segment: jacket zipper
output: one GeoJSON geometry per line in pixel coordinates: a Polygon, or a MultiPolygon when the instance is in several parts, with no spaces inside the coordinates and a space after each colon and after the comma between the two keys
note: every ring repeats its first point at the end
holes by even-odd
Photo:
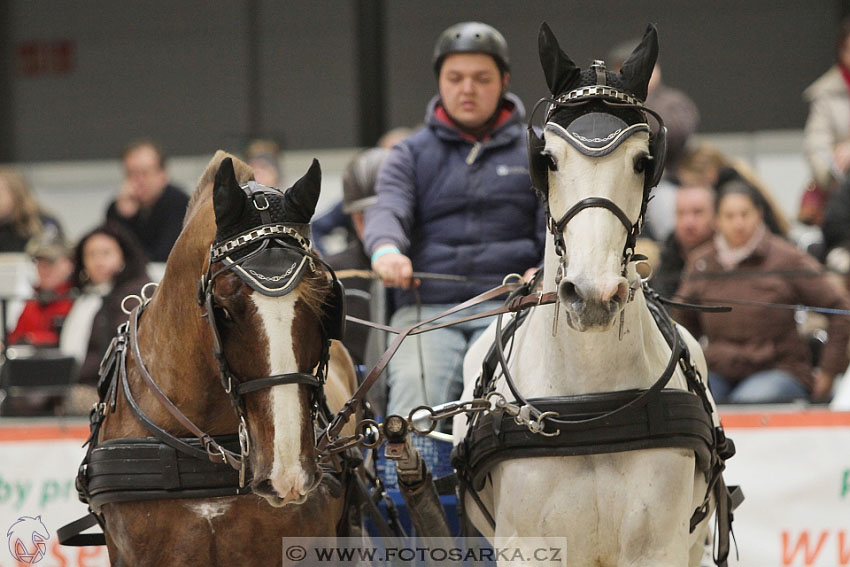
{"type": "Polygon", "coordinates": [[[472,165],[476,159],[480,152],[482,146],[482,142],[475,142],[470,151],[465,161],[466,165],[472,165]]]}

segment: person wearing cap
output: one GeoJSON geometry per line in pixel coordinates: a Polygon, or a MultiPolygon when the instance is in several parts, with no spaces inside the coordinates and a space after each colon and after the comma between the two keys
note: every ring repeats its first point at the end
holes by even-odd
{"type": "MultiPolygon", "coordinates": [[[[524,273],[543,259],[544,229],[542,206],[530,187],[527,163],[524,109],[519,99],[508,91],[510,75],[508,47],[503,35],[492,27],[478,22],[464,22],[449,27],[437,38],[432,61],[439,92],[428,104],[424,126],[391,150],[379,173],[376,186],[377,202],[366,212],[365,245],[373,268],[392,291],[391,299],[396,310],[390,324],[399,328],[447,309],[501,283],[507,273],[524,273]],[[414,277],[415,273],[433,273],[432,277],[414,277]]],[[[485,319],[422,334],[403,343],[388,367],[389,412],[405,415],[416,406],[438,404],[459,398],[462,388],[462,359],[469,345],[491,321],[485,319]]],[[[492,303],[479,305],[478,310],[492,308],[492,303]]]]}
{"type": "Polygon", "coordinates": [[[56,228],[48,227],[42,235],[30,241],[27,246],[27,252],[36,264],[38,281],[34,289],[34,297],[27,301],[14,329],[9,335],[8,340],[9,345],[26,344],[42,347],[54,347],[58,346],[61,327],[73,304],[72,286],[70,278],[73,270],[73,263],[70,257],[70,251],[56,228]]]}

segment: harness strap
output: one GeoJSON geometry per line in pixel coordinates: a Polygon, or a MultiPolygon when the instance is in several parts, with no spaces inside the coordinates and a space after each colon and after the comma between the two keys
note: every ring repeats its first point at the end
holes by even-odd
{"type": "Polygon", "coordinates": [[[318,388],[322,386],[321,382],[315,375],[298,372],[296,373],[288,373],[270,376],[265,378],[239,383],[236,388],[236,392],[240,395],[279,385],[288,384],[302,384],[313,387],[318,388]]]}
{"type": "Polygon", "coordinates": [[[86,530],[99,524],[99,520],[95,514],[90,513],[82,517],[57,529],[57,535],[60,545],[67,546],[101,546],[106,545],[105,534],[101,533],[86,534],[82,533],[86,530]]]}
{"type": "Polygon", "coordinates": [[[579,201],[572,206],[558,221],[554,222],[554,227],[561,233],[568,222],[581,211],[588,208],[604,208],[610,211],[619,219],[626,229],[629,234],[634,230],[634,225],[622,209],[610,200],[602,197],[589,197],[579,201]]]}
{"type": "Polygon", "coordinates": [[[182,426],[202,442],[203,450],[192,446],[155,424],[140,407],[133,396],[130,387],[126,371],[126,355],[122,357],[120,371],[124,394],[134,415],[146,429],[162,442],[197,458],[216,462],[220,460],[227,463],[237,471],[241,468],[242,461],[239,455],[220,446],[211,436],[200,429],[174,405],[159,387],[150,374],[143,361],[140,350],[137,334],[138,320],[143,308],[139,306],[134,309],[130,319],[129,332],[130,342],[140,375],[154,396],[172,416],[182,426]]]}

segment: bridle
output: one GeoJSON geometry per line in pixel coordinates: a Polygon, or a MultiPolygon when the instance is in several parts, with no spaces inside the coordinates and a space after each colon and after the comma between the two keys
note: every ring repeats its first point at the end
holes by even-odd
{"type": "Polygon", "coordinates": [[[553,235],[556,252],[560,259],[556,280],[556,286],[564,275],[566,246],[563,235],[566,224],[580,212],[589,208],[603,208],[614,214],[626,229],[627,236],[622,255],[623,272],[633,257],[637,238],[641,231],[650,197],[650,191],[660,180],[664,165],[666,150],[666,128],[663,120],[658,113],[644,106],[640,100],[628,93],[606,84],[605,63],[597,60],[591,67],[596,70],[597,84],[573,89],[555,98],[542,98],[536,104],[529,118],[528,127],[528,150],[530,171],[533,187],[544,197],[548,230],[553,235]],[[596,157],[609,154],[625,139],[633,133],[641,131],[650,132],[649,156],[643,166],[645,177],[640,214],[634,223],[616,203],[604,197],[587,197],[577,202],[556,220],[551,213],[548,196],[548,171],[553,166],[545,151],[545,140],[533,130],[533,119],[539,107],[548,103],[544,129],[562,138],[585,155],[596,157]],[[593,101],[600,101],[613,108],[635,110],[644,116],[649,113],[659,124],[658,133],[652,134],[647,121],[630,125],[610,115],[602,114],[620,122],[621,126],[602,137],[586,137],[579,132],[586,114],[575,118],[565,127],[550,120],[557,109],[581,106],[593,101]]]}
{"type": "MultiPolygon", "coordinates": [[[[143,379],[166,410],[182,425],[200,440],[204,450],[196,449],[156,425],[141,409],[132,397],[126,375],[122,377],[125,395],[135,416],[155,437],[177,449],[195,456],[225,462],[240,473],[240,488],[245,486],[247,462],[251,447],[246,418],[245,396],[264,389],[287,384],[307,385],[311,392],[311,416],[315,432],[320,411],[326,421],[331,417],[325,401],[323,387],[327,377],[330,339],[340,338],[342,322],[332,320],[344,306],[340,305],[344,292],[332,268],[313,253],[309,237],[309,225],[270,222],[211,245],[207,270],[199,280],[197,300],[209,325],[220,381],[230,400],[238,421],[239,454],[224,448],[213,437],[196,426],[173,404],[156,384],[142,360],[137,338],[136,327],[145,305],[137,307],[130,321],[129,342],[143,379]],[[216,322],[215,280],[222,275],[232,271],[254,289],[266,295],[281,296],[291,292],[307,269],[326,278],[325,269],[332,280],[332,297],[322,317],[322,348],[319,361],[314,374],[295,372],[272,375],[248,381],[234,373],[226,358],[220,331],[216,322]],[[273,250],[292,252],[299,258],[283,275],[269,277],[247,267],[252,261],[261,261],[264,254],[271,254],[273,250]],[[276,280],[274,289],[267,287],[263,280],[276,280]]],[[[268,210],[267,201],[259,185],[252,183],[242,187],[259,211],[268,210]]]]}
{"type": "MultiPolygon", "coordinates": [[[[242,278],[245,272],[237,270],[250,260],[265,252],[272,245],[302,254],[304,260],[297,270],[302,273],[306,266],[314,273],[323,273],[315,267],[319,264],[327,268],[335,279],[332,268],[312,253],[310,241],[294,228],[280,224],[262,226],[217,245],[213,244],[210,249],[208,269],[199,282],[198,301],[205,310],[204,316],[209,324],[213,345],[213,353],[217,363],[221,384],[230,399],[239,421],[239,436],[241,452],[239,468],[244,470],[244,458],[250,454],[250,444],[246,420],[245,395],[275,386],[287,384],[303,384],[311,389],[311,414],[314,422],[318,413],[329,358],[329,339],[323,328],[322,352],[315,374],[296,372],[273,375],[248,381],[233,372],[225,356],[220,332],[216,322],[214,292],[216,278],[228,272],[234,272],[242,278]],[[257,246],[239,259],[230,260],[230,254],[257,246]],[[222,267],[213,272],[213,264],[224,263],[222,267]],[[284,238],[294,241],[295,245],[287,243],[284,238]]],[[[293,279],[301,274],[289,274],[293,279]]]]}

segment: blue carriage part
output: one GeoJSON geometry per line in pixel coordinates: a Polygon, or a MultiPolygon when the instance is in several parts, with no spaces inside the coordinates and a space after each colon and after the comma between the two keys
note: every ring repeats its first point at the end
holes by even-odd
{"type": "MultiPolygon", "coordinates": [[[[399,516],[399,520],[403,528],[405,533],[412,536],[416,535],[403,497],[397,488],[386,490],[388,495],[392,500],[395,506],[399,516]]],[[[460,525],[457,508],[457,499],[455,494],[439,496],[446,515],[451,533],[456,536],[460,533],[460,525]]],[[[364,518],[364,529],[373,537],[378,537],[379,535],[372,518],[367,515],[364,518]]],[[[386,503],[383,500],[378,503],[378,507],[381,513],[385,518],[389,517],[386,503]]]]}
{"type": "MultiPolygon", "coordinates": [[[[420,453],[431,475],[435,479],[452,474],[454,470],[450,463],[450,457],[453,445],[451,443],[417,435],[411,435],[412,444],[420,453]]],[[[395,462],[386,458],[382,447],[378,452],[376,464],[377,471],[387,489],[397,490],[398,486],[395,462]]]]}

